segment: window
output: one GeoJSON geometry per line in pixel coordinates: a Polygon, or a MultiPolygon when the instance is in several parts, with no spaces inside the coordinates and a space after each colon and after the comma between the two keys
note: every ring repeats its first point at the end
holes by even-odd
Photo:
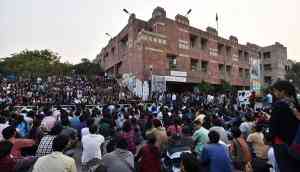
{"type": "Polygon", "coordinates": [[[127,48],[128,44],[128,35],[124,36],[121,40],[121,47],[123,48],[127,48]]]}
{"type": "Polygon", "coordinates": [[[243,55],[243,51],[241,50],[239,50],[238,55],[239,59],[242,59],[243,55]]]}
{"type": "Polygon", "coordinates": [[[246,79],[250,79],[250,74],[249,69],[245,69],[245,77],[246,79]]]}
{"type": "Polygon", "coordinates": [[[205,73],[208,71],[208,61],[201,61],[201,71],[205,73]]]}
{"type": "Polygon", "coordinates": [[[208,39],[202,38],[201,39],[201,49],[203,50],[207,50],[208,39]]]}
{"type": "Polygon", "coordinates": [[[231,47],[227,46],[226,47],[226,54],[227,56],[231,56],[231,47]]]}
{"type": "Polygon", "coordinates": [[[190,47],[193,48],[197,48],[197,43],[198,37],[195,35],[190,34],[190,47]]]}
{"type": "Polygon", "coordinates": [[[229,76],[231,73],[231,66],[227,65],[229,66],[226,66],[226,72],[229,76]]]}
{"type": "Polygon", "coordinates": [[[177,65],[176,56],[174,55],[167,55],[168,60],[169,64],[169,69],[172,70],[176,70],[177,69],[177,65]]]}
{"type": "Polygon", "coordinates": [[[265,76],[264,78],[264,82],[268,84],[271,84],[272,82],[272,77],[270,76],[265,76]]]}
{"type": "Polygon", "coordinates": [[[239,74],[240,78],[243,78],[243,68],[239,68],[239,74]]]}
{"type": "Polygon", "coordinates": [[[244,58],[246,62],[249,62],[249,53],[248,52],[244,52],[244,58]]]}
{"type": "Polygon", "coordinates": [[[272,68],[271,64],[264,64],[264,70],[267,71],[271,71],[272,69],[272,68]]]}
{"type": "Polygon", "coordinates": [[[271,57],[271,52],[264,52],[263,54],[263,58],[266,59],[270,59],[271,57]]]}
{"type": "Polygon", "coordinates": [[[219,64],[219,72],[222,74],[226,73],[225,72],[224,64],[219,64]]]}
{"type": "Polygon", "coordinates": [[[115,48],[113,46],[111,50],[112,56],[114,56],[115,50],[115,48]]]}
{"type": "Polygon", "coordinates": [[[223,55],[223,51],[224,45],[222,44],[218,44],[218,55],[223,55]]]}
{"type": "Polygon", "coordinates": [[[104,58],[107,58],[108,57],[108,53],[107,51],[104,55],[104,58]]]}
{"type": "Polygon", "coordinates": [[[198,66],[199,60],[195,59],[191,59],[191,71],[198,71],[198,66]]]}

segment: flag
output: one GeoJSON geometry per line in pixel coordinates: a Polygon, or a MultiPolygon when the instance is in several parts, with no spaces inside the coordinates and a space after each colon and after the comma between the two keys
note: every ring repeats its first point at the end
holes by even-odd
{"type": "Polygon", "coordinates": [[[218,14],[216,12],[216,21],[218,21],[218,14]]]}

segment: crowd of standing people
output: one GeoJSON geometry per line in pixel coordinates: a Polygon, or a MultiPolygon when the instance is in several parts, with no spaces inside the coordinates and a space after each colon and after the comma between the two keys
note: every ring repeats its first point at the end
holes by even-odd
{"type": "Polygon", "coordinates": [[[162,171],[171,172],[179,171],[186,172],[199,172],[203,171],[216,172],[247,171],[267,172],[295,172],[300,171],[300,130],[299,126],[300,110],[294,86],[289,81],[278,81],[271,88],[273,94],[268,94],[268,102],[258,109],[254,106],[246,107],[239,107],[234,93],[211,94],[200,92],[196,93],[188,92],[180,94],[170,93],[153,95],[152,102],[143,102],[132,95],[124,88],[120,87],[115,79],[100,78],[93,80],[82,77],[51,77],[46,79],[6,81],[2,79],[0,90],[0,171],[8,172],[23,171],[43,172],[78,171],[103,172],[158,172],[162,171]],[[38,106],[38,109],[18,109],[17,106],[27,106],[29,105],[38,106]],[[86,106],[89,104],[101,104],[101,106],[86,106]],[[73,105],[68,107],[61,106],[65,104],[73,105]],[[78,149],[80,158],[76,157],[78,149]]]}

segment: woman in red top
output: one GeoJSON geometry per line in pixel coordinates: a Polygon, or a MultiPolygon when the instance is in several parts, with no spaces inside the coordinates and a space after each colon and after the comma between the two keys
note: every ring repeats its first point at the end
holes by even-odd
{"type": "Polygon", "coordinates": [[[123,132],[121,133],[121,137],[125,138],[128,143],[128,150],[132,152],[134,155],[136,151],[136,146],[135,142],[136,140],[135,135],[136,137],[135,132],[131,125],[130,120],[129,122],[128,120],[124,122],[123,127],[123,132]]]}
{"type": "Polygon", "coordinates": [[[161,171],[160,156],[160,152],[159,148],[157,144],[155,135],[151,133],[147,136],[148,140],[148,143],[142,147],[137,156],[136,159],[139,163],[139,171],[142,172],[159,172],[161,171]]]}
{"type": "Polygon", "coordinates": [[[30,139],[22,139],[16,138],[16,132],[17,132],[15,127],[14,126],[10,126],[6,128],[2,131],[2,132],[4,139],[11,142],[13,145],[12,152],[12,156],[13,154],[14,158],[22,158],[21,152],[23,148],[26,148],[31,147],[35,144],[34,140],[30,139]]]}

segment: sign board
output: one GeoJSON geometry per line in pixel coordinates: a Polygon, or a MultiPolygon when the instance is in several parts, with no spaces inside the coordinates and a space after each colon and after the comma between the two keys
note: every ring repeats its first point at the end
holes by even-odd
{"type": "Polygon", "coordinates": [[[165,80],[167,81],[176,82],[186,82],[186,77],[171,76],[165,76],[165,80]]]}
{"type": "Polygon", "coordinates": [[[157,92],[161,93],[166,91],[166,80],[164,76],[154,75],[152,75],[151,91],[152,92],[157,92]]]}
{"type": "Polygon", "coordinates": [[[173,76],[186,77],[187,77],[187,72],[177,71],[170,71],[170,75],[173,76]]]}
{"type": "Polygon", "coordinates": [[[258,95],[261,94],[262,84],[261,77],[262,79],[261,65],[262,63],[260,59],[259,58],[255,58],[251,57],[250,60],[250,89],[256,92],[258,95]]]}

